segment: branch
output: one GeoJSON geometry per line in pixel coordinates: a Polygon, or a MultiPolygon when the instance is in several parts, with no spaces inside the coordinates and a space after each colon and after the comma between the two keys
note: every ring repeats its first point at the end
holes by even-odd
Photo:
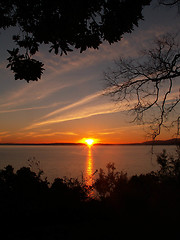
{"type": "MultiPolygon", "coordinates": [[[[121,58],[115,61],[115,68],[108,71],[105,75],[105,79],[107,87],[106,90],[106,94],[111,96],[116,102],[128,101],[131,105],[131,109],[136,115],[134,121],[139,121],[144,122],[144,114],[149,110],[158,109],[158,114],[156,113],[150,124],[156,126],[151,128],[154,129],[153,138],[155,139],[160,133],[163,125],[168,116],[180,101],[179,99],[172,103],[171,107],[167,107],[167,98],[172,91],[174,80],[180,76],[180,48],[175,36],[168,34],[155,40],[153,49],[142,51],[143,55],[138,60],[129,58],[125,59],[121,58]]],[[[149,120],[145,122],[149,124],[149,120]]]]}
{"type": "Polygon", "coordinates": [[[180,3],[180,0],[175,0],[168,3],[167,0],[159,0],[159,4],[167,6],[173,6],[179,3],[180,3]],[[166,2],[167,2],[167,3],[166,4],[166,2]]]}

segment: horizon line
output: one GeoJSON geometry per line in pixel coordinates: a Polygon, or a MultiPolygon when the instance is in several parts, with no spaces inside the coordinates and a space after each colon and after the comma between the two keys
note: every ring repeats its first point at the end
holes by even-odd
{"type": "MultiPolygon", "coordinates": [[[[127,143],[96,143],[92,145],[150,145],[154,144],[165,145],[175,145],[177,142],[180,143],[180,138],[171,138],[173,139],[161,140],[153,140],[141,142],[127,143]]],[[[85,143],[69,142],[63,142],[41,143],[30,143],[26,142],[26,143],[7,142],[8,143],[0,143],[0,145],[86,145],[85,143]]]]}

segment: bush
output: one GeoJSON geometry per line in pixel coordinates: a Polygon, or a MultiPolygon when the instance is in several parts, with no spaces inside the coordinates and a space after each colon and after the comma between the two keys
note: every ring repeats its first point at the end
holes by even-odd
{"type": "MultiPolygon", "coordinates": [[[[103,235],[106,238],[118,238],[121,233],[115,230],[120,228],[123,232],[127,234],[126,238],[135,236],[129,231],[130,227],[136,230],[141,226],[149,231],[149,227],[153,225],[153,230],[150,237],[154,237],[154,232],[160,239],[169,235],[175,239],[178,235],[178,222],[180,215],[180,208],[179,204],[180,196],[180,175],[179,160],[180,152],[178,148],[176,156],[170,156],[164,151],[157,156],[157,161],[160,167],[159,171],[146,174],[136,175],[128,178],[126,173],[118,172],[113,163],[107,164],[107,173],[100,168],[99,174],[90,187],[86,185],[84,180],[80,181],[75,178],[56,178],[51,186],[47,180],[42,178],[42,172],[40,169],[36,172],[24,167],[15,172],[12,166],[8,166],[3,170],[0,171],[0,210],[2,219],[4,219],[2,226],[7,239],[9,233],[8,229],[11,228],[17,233],[19,224],[26,235],[27,226],[37,231],[41,239],[42,232],[36,229],[40,225],[44,232],[48,226],[64,226],[68,229],[73,226],[78,229],[81,226],[78,234],[83,232],[86,225],[99,232],[99,237],[104,230],[107,233],[103,235]],[[89,193],[94,190],[94,195],[89,193]]],[[[49,233],[49,238],[44,234],[43,239],[51,239],[52,234],[60,234],[57,228],[55,233],[49,233]]],[[[69,238],[66,236],[64,239],[73,239],[74,233],[69,232],[69,238]]],[[[34,240],[34,230],[30,232],[34,240]]],[[[26,238],[22,237],[22,239],[32,239],[26,238]]],[[[14,234],[12,239],[15,239],[14,234]]]]}
{"type": "Polygon", "coordinates": [[[157,156],[157,161],[160,166],[160,170],[156,173],[161,179],[171,180],[178,181],[179,183],[180,179],[180,146],[178,146],[176,151],[176,155],[174,156],[166,153],[166,150],[165,150],[157,156]]]}

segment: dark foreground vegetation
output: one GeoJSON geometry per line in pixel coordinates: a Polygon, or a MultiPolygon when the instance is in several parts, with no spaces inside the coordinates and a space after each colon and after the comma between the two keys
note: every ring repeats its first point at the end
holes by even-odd
{"type": "Polygon", "coordinates": [[[15,172],[11,166],[7,166],[5,169],[0,171],[0,202],[1,226],[0,234],[3,239],[17,239],[21,240],[38,239],[50,240],[57,239],[174,239],[179,239],[180,199],[180,150],[178,148],[176,156],[170,156],[164,151],[156,157],[159,165],[159,170],[145,175],[135,176],[128,178],[126,173],[118,172],[112,163],[108,164],[106,173],[100,168],[98,177],[93,180],[93,185],[88,187],[85,180],[58,178],[50,185],[46,179],[43,179],[42,171],[33,171],[29,168],[24,167],[15,172]]]}

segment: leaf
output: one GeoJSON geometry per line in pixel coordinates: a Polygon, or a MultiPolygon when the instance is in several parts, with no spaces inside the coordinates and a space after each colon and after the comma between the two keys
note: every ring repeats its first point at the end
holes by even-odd
{"type": "Polygon", "coordinates": [[[13,64],[9,64],[5,67],[8,68],[13,64]]]}

